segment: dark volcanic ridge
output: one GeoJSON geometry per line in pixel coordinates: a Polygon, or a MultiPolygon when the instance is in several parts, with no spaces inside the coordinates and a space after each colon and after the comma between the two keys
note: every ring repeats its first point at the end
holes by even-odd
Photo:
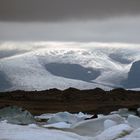
{"type": "Polygon", "coordinates": [[[109,91],[105,91],[101,89],[98,88],[89,90],[80,90],[73,88],[68,88],[70,89],[63,90],[53,89],[42,91],[22,91],[2,92],[0,94],[0,107],[10,106],[13,105],[20,106],[28,110],[32,113],[34,114],[53,113],[63,111],[76,112],[97,113],[101,113],[106,114],[110,113],[112,111],[122,108],[136,109],[140,107],[140,91],[134,91],[122,89],[116,89],[109,91]]]}
{"type": "Polygon", "coordinates": [[[127,88],[136,88],[140,87],[140,61],[137,61],[133,63],[131,68],[128,74],[128,78],[122,82],[122,85],[127,88]]]}

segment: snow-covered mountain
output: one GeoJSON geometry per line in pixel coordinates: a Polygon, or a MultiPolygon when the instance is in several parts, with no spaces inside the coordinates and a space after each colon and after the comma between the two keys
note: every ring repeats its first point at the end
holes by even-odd
{"type": "MultiPolygon", "coordinates": [[[[83,89],[99,87],[107,90],[116,87],[125,87],[124,81],[129,77],[128,74],[131,68],[132,64],[136,61],[140,60],[140,45],[136,45],[112,43],[77,43],[73,42],[69,43],[61,42],[9,42],[0,43],[0,91],[9,90],[13,90],[17,89],[26,90],[41,90],[53,88],[66,89],[64,88],[73,87],[83,89]]],[[[131,87],[132,88],[140,88],[139,86],[131,87]]],[[[138,78],[136,82],[139,82],[138,78]]],[[[135,82],[135,80],[132,81],[135,82]]],[[[129,88],[129,86],[126,87],[129,88]]]]}

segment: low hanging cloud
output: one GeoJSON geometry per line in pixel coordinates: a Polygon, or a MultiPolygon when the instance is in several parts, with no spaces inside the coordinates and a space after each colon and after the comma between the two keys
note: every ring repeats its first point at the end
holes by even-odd
{"type": "Polygon", "coordinates": [[[60,41],[91,42],[93,41],[98,42],[114,42],[135,43],[140,43],[139,37],[140,35],[139,24],[140,26],[140,17],[121,17],[123,18],[118,18],[106,20],[103,20],[99,22],[98,20],[93,20],[82,22],[78,21],[66,22],[57,22],[51,23],[33,22],[24,23],[12,22],[0,22],[0,40],[3,41],[55,41],[60,41]]]}

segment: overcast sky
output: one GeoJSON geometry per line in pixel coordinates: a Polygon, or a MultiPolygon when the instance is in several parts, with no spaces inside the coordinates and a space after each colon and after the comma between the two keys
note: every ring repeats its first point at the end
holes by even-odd
{"type": "Polygon", "coordinates": [[[108,42],[117,42],[136,43],[140,43],[140,0],[0,0],[0,40],[3,41],[85,41],[108,42]]]}

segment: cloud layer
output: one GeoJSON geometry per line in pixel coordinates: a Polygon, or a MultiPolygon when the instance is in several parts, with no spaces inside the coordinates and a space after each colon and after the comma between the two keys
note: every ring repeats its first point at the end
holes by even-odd
{"type": "Polygon", "coordinates": [[[140,1],[138,0],[0,0],[0,21],[46,21],[50,22],[55,21],[69,20],[74,19],[72,20],[92,19],[96,19],[109,18],[119,16],[127,15],[127,16],[131,15],[132,16],[139,15],[140,13],[140,1]]]}
{"type": "Polygon", "coordinates": [[[140,26],[140,17],[122,17],[124,18],[119,18],[99,21],[94,20],[82,22],[78,21],[68,22],[55,22],[51,23],[29,22],[24,23],[24,22],[20,23],[14,22],[0,22],[0,40],[3,41],[10,41],[8,40],[15,41],[71,41],[94,42],[92,41],[99,42],[117,42],[136,43],[140,43],[139,37],[140,35],[139,24],[140,26]]]}
{"type": "Polygon", "coordinates": [[[90,42],[88,41],[103,42],[117,42],[136,43],[140,43],[139,37],[140,35],[140,31],[139,27],[140,23],[140,0],[0,0],[0,41],[85,41],[90,42]]]}

